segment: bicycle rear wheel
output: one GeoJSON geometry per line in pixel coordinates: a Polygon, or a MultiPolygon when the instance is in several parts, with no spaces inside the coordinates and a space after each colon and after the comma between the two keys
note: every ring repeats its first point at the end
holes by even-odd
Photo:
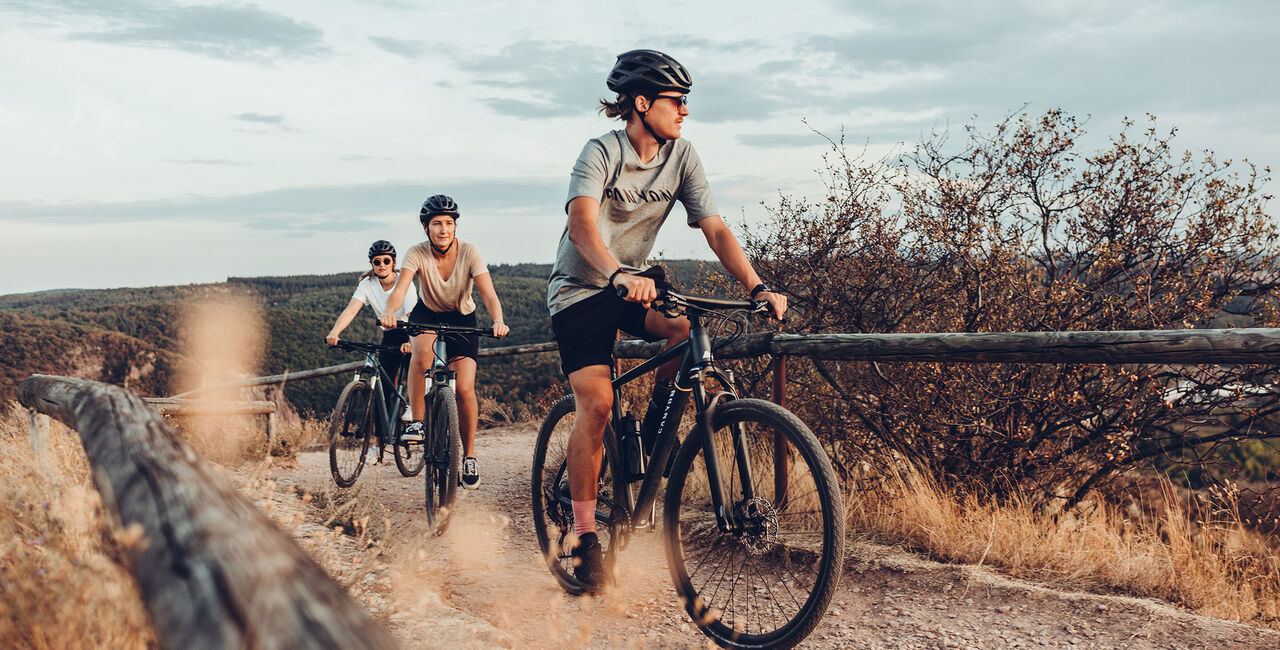
{"type": "Polygon", "coordinates": [[[447,386],[441,386],[428,395],[427,402],[429,412],[426,440],[423,445],[429,458],[426,464],[427,469],[425,480],[425,500],[428,522],[437,535],[443,533],[449,522],[449,517],[454,501],[459,480],[461,455],[457,408],[453,390],[447,386]]]}
{"type": "Polygon", "coordinates": [[[331,418],[329,438],[329,453],[331,473],[337,485],[344,488],[353,485],[363,468],[365,453],[376,434],[372,425],[372,400],[374,396],[370,386],[364,380],[356,380],[349,383],[341,392],[331,418]]]}
{"type": "MultiPolygon", "coordinates": [[[[542,424],[535,445],[532,473],[532,505],[535,529],[540,548],[550,571],[565,591],[575,595],[583,593],[586,589],[573,575],[573,560],[570,550],[575,538],[572,534],[574,520],[566,464],[568,439],[575,420],[575,401],[571,394],[554,403],[542,424]]],[[[623,508],[614,506],[612,476],[607,457],[603,457],[598,485],[597,508],[597,534],[603,550],[606,564],[612,567],[616,558],[616,547],[613,533],[616,528],[612,523],[616,512],[620,513],[623,508]]],[[[613,435],[609,429],[604,435],[613,435]]]]}
{"type": "Polygon", "coordinates": [[[723,527],[717,522],[705,460],[705,445],[690,442],[682,447],[671,473],[665,499],[665,530],[669,569],[688,614],[704,633],[721,646],[734,648],[791,647],[805,638],[822,618],[836,589],[843,565],[845,524],[843,504],[831,463],[811,431],[789,411],[764,400],[742,399],[726,403],[716,411],[712,436],[729,525],[723,527]]]}
{"type": "Polygon", "coordinates": [[[401,420],[395,426],[395,430],[392,435],[393,453],[397,467],[403,476],[412,477],[420,473],[426,464],[426,445],[420,442],[408,443],[401,440],[400,436],[405,425],[401,420]]]}

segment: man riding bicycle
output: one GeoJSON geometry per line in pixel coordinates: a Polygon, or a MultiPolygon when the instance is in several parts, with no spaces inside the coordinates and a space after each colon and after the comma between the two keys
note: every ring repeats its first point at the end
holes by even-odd
{"type": "MultiPolygon", "coordinates": [[[[578,410],[566,452],[577,546],[573,550],[576,577],[593,593],[603,592],[609,581],[596,531],[595,515],[598,483],[603,455],[603,434],[613,401],[611,382],[612,350],[618,329],[649,340],[666,339],[669,348],[689,338],[689,323],[686,318],[670,319],[647,309],[664,283],[660,269],[646,263],[657,233],[678,199],[688,213],[687,226],[699,228],[724,268],[757,299],[766,301],[778,319],[787,309],[786,298],[763,284],[715,206],[697,152],[680,136],[692,80],[687,70],[670,56],[651,50],[634,50],[619,55],[606,83],[617,94],[614,101],[600,100],[603,114],[625,121],[625,128],[589,140],[573,167],[566,205],[567,220],[549,280],[547,302],[564,372],[568,377],[578,410]],[[626,298],[619,297],[616,289],[625,288],[626,298]]],[[[656,437],[661,406],[667,403],[679,359],[660,369],[642,431],[648,446],[656,437]]]]}

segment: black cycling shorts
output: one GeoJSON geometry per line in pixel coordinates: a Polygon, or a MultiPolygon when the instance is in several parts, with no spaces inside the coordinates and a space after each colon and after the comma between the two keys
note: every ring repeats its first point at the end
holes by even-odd
{"type": "MultiPolygon", "coordinates": [[[[411,312],[409,320],[414,322],[452,325],[460,327],[477,327],[477,322],[475,312],[464,315],[456,311],[446,312],[434,312],[427,307],[420,301],[411,312]]],[[[446,347],[447,361],[450,362],[461,357],[476,359],[478,355],[479,343],[479,334],[467,334],[447,333],[443,335],[446,347]]]]}
{"type": "MultiPolygon", "coordinates": [[[[593,365],[611,366],[613,362],[613,348],[618,329],[649,341],[660,340],[647,332],[644,325],[648,310],[639,303],[624,301],[611,286],[552,315],[553,336],[558,345],[562,370],[566,376],[579,369],[593,365]]],[[[653,279],[660,288],[670,288],[660,267],[654,267],[642,274],[653,279]]]]}

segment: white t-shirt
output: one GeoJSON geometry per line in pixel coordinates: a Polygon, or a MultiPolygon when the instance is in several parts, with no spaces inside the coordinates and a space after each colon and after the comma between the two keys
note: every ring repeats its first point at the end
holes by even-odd
{"type": "MultiPolygon", "coordinates": [[[[385,311],[392,290],[383,290],[379,279],[374,275],[361,280],[351,299],[357,300],[373,309],[376,317],[380,318],[385,311]]],[[[416,291],[411,290],[406,293],[402,307],[395,312],[396,320],[408,320],[410,313],[417,303],[416,291]]],[[[385,327],[382,331],[387,331],[385,327]]]]}

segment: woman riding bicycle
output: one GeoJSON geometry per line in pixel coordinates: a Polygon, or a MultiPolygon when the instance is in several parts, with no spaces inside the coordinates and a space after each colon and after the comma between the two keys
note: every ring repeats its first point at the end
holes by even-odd
{"type": "MultiPolygon", "coordinates": [[[[473,286],[477,289],[493,322],[494,337],[504,337],[510,330],[503,322],[502,308],[487,268],[476,246],[456,238],[456,225],[460,215],[458,207],[452,198],[441,194],[427,198],[420,211],[420,220],[428,239],[410,249],[402,266],[403,272],[388,301],[388,308],[399,307],[406,296],[416,273],[420,291],[418,304],[410,314],[409,321],[470,327],[476,327],[475,304],[471,295],[473,286]]],[[[478,346],[478,335],[446,335],[447,363],[456,374],[456,392],[464,459],[461,477],[463,488],[476,489],[480,480],[474,445],[479,409],[474,387],[478,346]]],[[[406,442],[420,442],[424,439],[425,389],[425,374],[432,364],[435,335],[423,334],[412,338],[412,358],[408,384],[413,420],[406,428],[401,439],[406,442]]],[[[380,320],[384,326],[395,327],[396,316],[385,311],[380,320]]]]}
{"type": "MultiPolygon", "coordinates": [[[[567,462],[575,530],[580,540],[572,552],[578,561],[573,573],[590,592],[601,592],[609,581],[596,531],[595,514],[598,482],[603,454],[603,436],[613,399],[611,384],[612,348],[618,329],[651,340],[666,339],[669,347],[689,338],[688,319],[668,319],[646,308],[658,295],[661,268],[649,272],[647,260],[657,234],[678,199],[685,208],[689,227],[699,228],[725,269],[758,299],[768,302],[775,317],[786,312],[786,299],[763,284],[715,206],[697,152],[681,136],[682,121],[688,116],[687,95],[691,89],[691,75],[669,55],[650,50],[635,50],[619,55],[606,84],[617,95],[614,101],[601,100],[603,114],[625,121],[625,128],[588,141],[573,168],[566,205],[568,218],[549,280],[548,303],[555,338],[576,403],[577,415],[568,443],[567,462]],[[616,294],[618,286],[626,289],[625,299],[616,294]]],[[[656,433],[658,404],[666,404],[679,359],[660,369],[644,428],[649,445],[656,433]]]]}
{"type": "MultiPolygon", "coordinates": [[[[400,275],[395,268],[396,252],[394,247],[388,240],[377,240],[369,247],[368,256],[371,268],[363,274],[348,305],[340,314],[326,337],[326,341],[330,346],[338,344],[340,334],[346,329],[364,305],[368,305],[378,318],[387,312],[388,300],[400,275]]],[[[390,377],[396,378],[412,349],[407,335],[402,331],[379,325],[383,332],[381,344],[385,346],[399,346],[400,352],[386,351],[379,353],[379,360],[390,377]]],[[[416,297],[411,297],[393,312],[393,318],[405,319],[417,304],[416,297]]],[[[382,389],[389,400],[396,389],[395,385],[383,382],[382,389]]],[[[378,450],[370,447],[366,463],[373,464],[377,462],[378,450]]]]}

